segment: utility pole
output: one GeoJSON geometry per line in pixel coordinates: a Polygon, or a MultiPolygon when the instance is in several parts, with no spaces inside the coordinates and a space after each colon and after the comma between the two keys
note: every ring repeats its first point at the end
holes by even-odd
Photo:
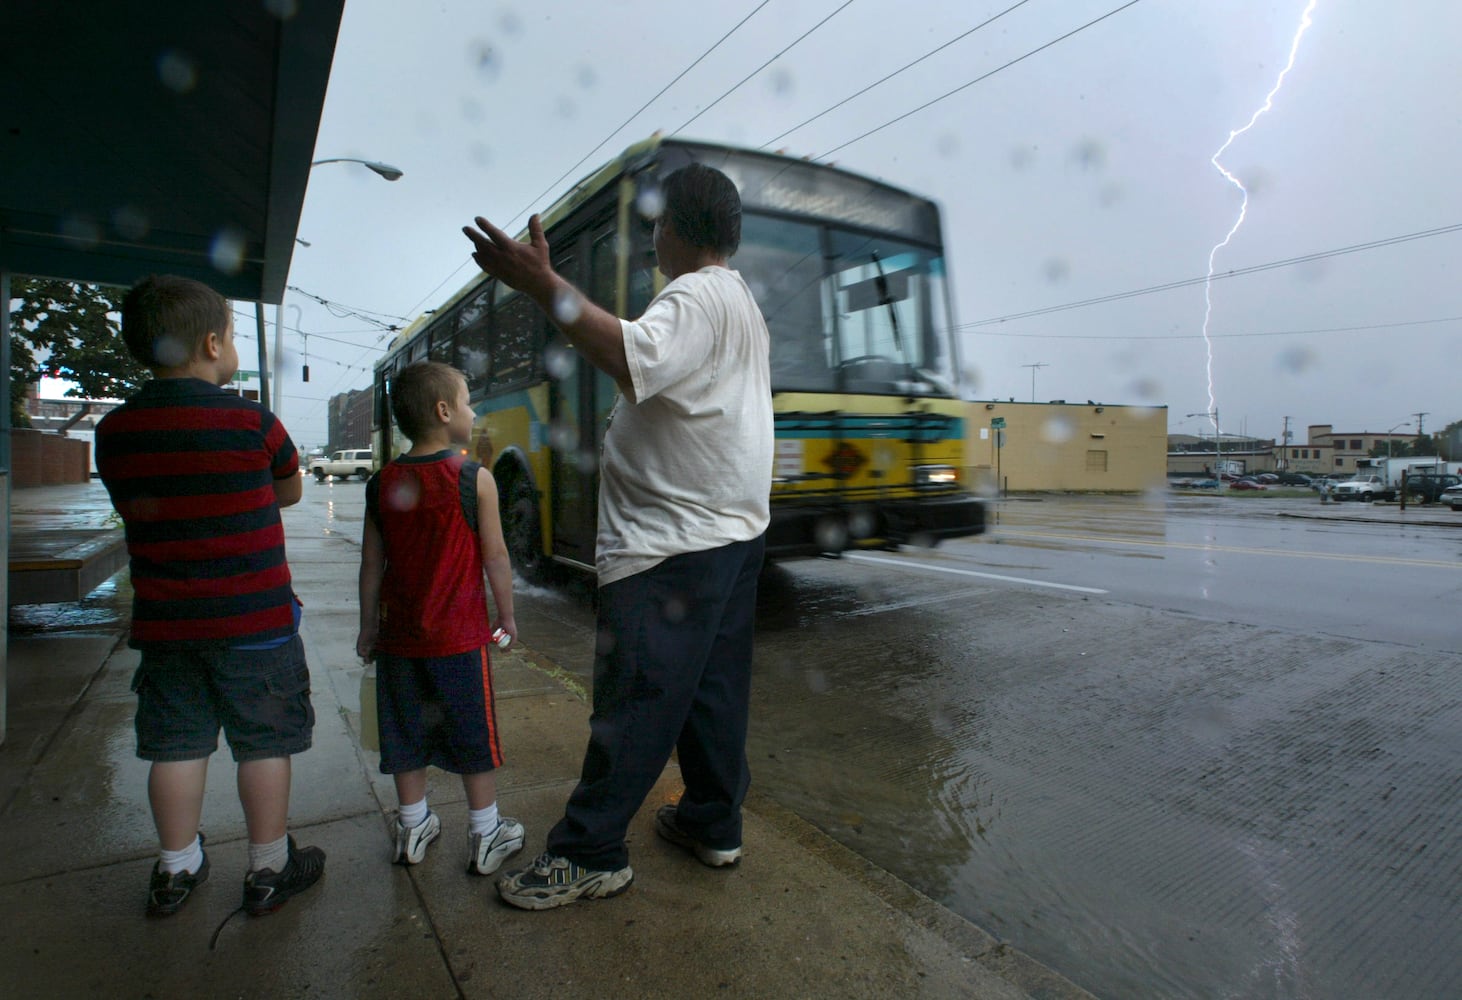
{"type": "Polygon", "coordinates": [[[1278,464],[1281,471],[1288,471],[1288,451],[1291,438],[1291,433],[1289,429],[1290,416],[1284,416],[1284,427],[1282,437],[1281,456],[1278,464]]]}
{"type": "Polygon", "coordinates": [[[1417,436],[1420,437],[1424,436],[1424,417],[1430,414],[1428,412],[1412,413],[1417,419],[1417,436]]]}
{"type": "Polygon", "coordinates": [[[1035,386],[1035,378],[1037,369],[1048,366],[1048,363],[1033,363],[1020,366],[1032,368],[1032,393],[1031,400],[1033,404],[1036,401],[1035,386]]]}

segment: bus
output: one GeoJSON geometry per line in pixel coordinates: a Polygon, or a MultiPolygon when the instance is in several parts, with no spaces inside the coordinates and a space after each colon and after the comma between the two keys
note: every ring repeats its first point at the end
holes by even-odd
{"type": "MultiPolygon", "coordinates": [[[[984,531],[984,503],[961,481],[965,438],[955,339],[938,207],[928,199],[841,169],[777,154],[657,136],[631,147],[561,196],[542,217],[554,267],[590,299],[620,317],[638,317],[666,281],[656,270],[651,232],[662,202],[659,179],[694,160],[719,168],[738,186],[743,206],[741,245],[729,264],[747,280],[768,324],[776,441],[767,538],[768,559],[837,554],[850,550],[932,544],[984,531]]],[[[594,570],[599,448],[618,389],[610,378],[586,363],[530,298],[482,274],[405,329],[374,368],[373,447],[383,463],[405,447],[387,403],[393,373],[422,358],[446,362],[466,373],[475,416],[470,454],[492,471],[499,489],[505,536],[514,566],[528,581],[543,581],[557,565],[594,570]]]]}

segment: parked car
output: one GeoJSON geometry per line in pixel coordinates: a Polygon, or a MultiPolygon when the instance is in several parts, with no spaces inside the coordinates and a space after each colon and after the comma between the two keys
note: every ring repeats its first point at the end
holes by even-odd
{"type": "Polygon", "coordinates": [[[1450,474],[1424,475],[1408,476],[1406,482],[1406,495],[1410,501],[1426,504],[1438,501],[1445,491],[1462,483],[1462,476],[1450,474]]]}
{"type": "Polygon", "coordinates": [[[1444,490],[1438,497],[1438,502],[1447,505],[1454,511],[1462,511],[1462,485],[1455,485],[1444,490]]]}
{"type": "Polygon", "coordinates": [[[1257,473],[1253,478],[1257,481],[1264,484],[1276,484],[1280,482],[1280,477],[1276,473],[1257,473]]]}
{"type": "Polygon", "coordinates": [[[1230,484],[1230,488],[1237,491],[1250,491],[1267,490],[1268,486],[1266,484],[1253,479],[1240,479],[1230,484]]]}
{"type": "Polygon", "coordinates": [[[1305,474],[1290,472],[1283,472],[1276,474],[1277,482],[1282,485],[1293,486],[1300,486],[1309,487],[1313,485],[1313,479],[1305,474]]]}

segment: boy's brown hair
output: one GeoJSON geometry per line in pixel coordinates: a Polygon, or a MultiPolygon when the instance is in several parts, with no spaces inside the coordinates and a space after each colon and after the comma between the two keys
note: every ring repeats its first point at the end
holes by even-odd
{"type": "Polygon", "coordinates": [[[152,275],[139,282],[127,292],[122,305],[122,335],[130,353],[138,362],[150,368],[175,368],[186,364],[198,355],[208,334],[223,336],[230,323],[230,310],[226,299],[210,287],[196,280],[170,275],[152,275]]]}
{"type": "Polygon", "coordinates": [[[439,401],[455,404],[459,387],[467,381],[462,373],[450,365],[433,361],[422,361],[411,364],[392,377],[389,390],[391,411],[399,428],[406,437],[414,442],[431,429],[435,421],[435,408],[439,401]]]}

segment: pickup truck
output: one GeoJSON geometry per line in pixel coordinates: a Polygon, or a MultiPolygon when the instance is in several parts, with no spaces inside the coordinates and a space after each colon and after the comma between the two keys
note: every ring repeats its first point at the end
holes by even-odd
{"type": "Polygon", "coordinates": [[[331,476],[347,480],[352,474],[366,481],[376,468],[371,449],[351,449],[336,452],[327,458],[316,458],[310,462],[309,470],[319,483],[331,476]]]}
{"type": "Polygon", "coordinates": [[[1366,502],[1381,500],[1395,500],[1397,492],[1395,487],[1387,484],[1380,475],[1358,475],[1350,479],[1340,481],[1333,486],[1329,493],[1329,498],[1334,501],[1356,500],[1366,502]]]}

